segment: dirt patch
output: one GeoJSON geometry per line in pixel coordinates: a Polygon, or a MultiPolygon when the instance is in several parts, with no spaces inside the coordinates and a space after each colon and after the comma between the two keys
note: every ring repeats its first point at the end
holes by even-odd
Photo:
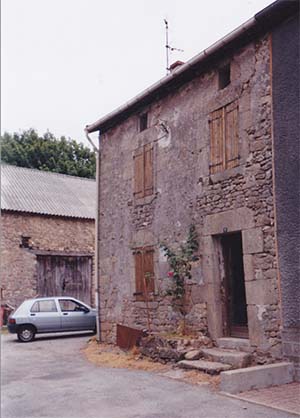
{"type": "Polygon", "coordinates": [[[88,343],[87,347],[83,351],[87,359],[98,367],[122,368],[154,372],[166,377],[187,382],[191,384],[208,384],[213,389],[217,389],[219,381],[219,376],[211,376],[201,372],[192,370],[188,371],[176,368],[170,364],[162,364],[151,360],[142,356],[137,347],[129,351],[124,351],[116,346],[102,343],[98,344],[94,336],[88,343]]]}

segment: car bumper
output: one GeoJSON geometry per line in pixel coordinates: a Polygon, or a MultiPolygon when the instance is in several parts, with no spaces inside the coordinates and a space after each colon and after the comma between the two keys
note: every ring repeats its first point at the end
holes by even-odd
{"type": "Polygon", "coordinates": [[[7,324],[8,331],[11,333],[17,333],[17,324],[7,324]]]}

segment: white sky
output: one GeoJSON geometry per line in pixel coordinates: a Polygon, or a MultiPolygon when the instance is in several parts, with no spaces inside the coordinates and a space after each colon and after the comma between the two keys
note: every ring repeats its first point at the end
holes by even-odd
{"type": "Polygon", "coordinates": [[[113,110],[164,76],[166,72],[164,17],[169,21],[169,39],[171,46],[185,50],[182,52],[172,52],[170,63],[179,59],[185,62],[243,23],[272,2],[272,0],[88,0],[2,0],[1,49],[1,131],[15,132],[33,127],[41,134],[49,130],[58,136],[64,135],[85,143],[84,127],[113,110]]]}

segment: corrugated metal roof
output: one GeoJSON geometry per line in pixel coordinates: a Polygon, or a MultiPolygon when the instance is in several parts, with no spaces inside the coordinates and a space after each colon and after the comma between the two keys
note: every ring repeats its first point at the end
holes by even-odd
{"type": "Polygon", "coordinates": [[[96,192],[96,184],[95,180],[86,179],[78,177],[55,173],[13,166],[1,163],[1,209],[49,215],[82,218],[95,219],[96,192]]]}

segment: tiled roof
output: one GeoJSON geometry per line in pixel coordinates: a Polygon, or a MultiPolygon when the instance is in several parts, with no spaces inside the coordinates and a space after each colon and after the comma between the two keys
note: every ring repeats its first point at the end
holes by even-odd
{"type": "Polygon", "coordinates": [[[61,174],[13,166],[1,163],[1,209],[6,210],[17,211],[48,215],[82,218],[95,219],[96,190],[96,182],[93,180],[61,174]]]}

